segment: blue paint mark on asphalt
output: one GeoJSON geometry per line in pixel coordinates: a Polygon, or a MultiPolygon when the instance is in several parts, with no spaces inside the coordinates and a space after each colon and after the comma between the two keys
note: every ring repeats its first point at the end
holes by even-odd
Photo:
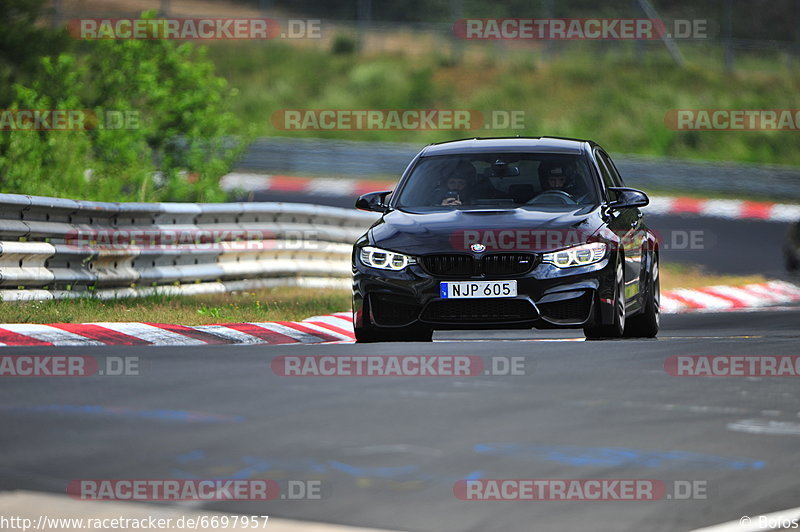
{"type": "Polygon", "coordinates": [[[250,468],[262,472],[269,471],[277,468],[281,468],[289,470],[304,470],[311,473],[323,473],[326,469],[326,464],[313,459],[290,459],[272,460],[249,456],[245,456],[243,460],[250,468]]]}
{"type": "MultiPolygon", "coordinates": [[[[414,465],[398,466],[381,466],[361,467],[335,460],[318,461],[314,459],[301,458],[295,459],[264,459],[246,455],[238,465],[238,469],[226,467],[225,469],[235,469],[219,477],[226,479],[247,479],[277,472],[288,472],[312,475],[324,475],[334,473],[342,473],[353,478],[366,478],[407,482],[412,481],[442,484],[451,484],[460,480],[477,480],[484,477],[483,471],[472,471],[463,477],[453,477],[434,474],[420,470],[419,466],[414,465]]],[[[198,450],[178,455],[177,460],[181,465],[192,466],[191,470],[187,468],[173,468],[171,478],[189,479],[200,478],[216,478],[206,472],[210,469],[216,469],[221,463],[197,463],[205,460],[205,452],[198,450]]]]}
{"type": "Polygon", "coordinates": [[[201,450],[196,450],[177,456],[177,461],[182,464],[188,463],[194,461],[203,459],[205,456],[205,452],[201,450]]]}
{"type": "Polygon", "coordinates": [[[605,447],[557,446],[538,446],[514,444],[478,444],[472,448],[476,453],[536,460],[556,461],[575,466],[612,467],[621,466],[659,468],[678,470],[693,469],[713,469],[734,470],[763,469],[767,463],[763,461],[755,461],[743,458],[736,458],[682,451],[644,451],[627,448],[605,447]]]}
{"type": "Polygon", "coordinates": [[[162,421],[167,421],[187,423],[218,423],[241,422],[245,420],[243,416],[233,416],[189,411],[160,409],[156,410],[147,410],[122,407],[109,407],[98,405],[71,405],[51,404],[49,405],[32,405],[0,406],[0,411],[6,411],[28,413],[84,414],[110,416],[132,419],[152,419],[162,421]]]}
{"type": "MultiPolygon", "coordinates": [[[[224,474],[221,478],[239,480],[253,478],[254,476],[278,470],[316,474],[320,474],[329,470],[325,464],[312,459],[288,459],[270,460],[245,455],[241,460],[246,467],[236,464],[240,467],[233,472],[224,474]]],[[[174,469],[172,474],[173,478],[191,479],[196,478],[216,478],[183,469],[174,469]]],[[[205,456],[200,456],[191,460],[177,460],[182,464],[186,464],[196,460],[201,460],[205,456]]],[[[221,464],[203,464],[204,466],[221,464]]]]}
{"type": "Polygon", "coordinates": [[[466,475],[463,480],[478,480],[482,478],[483,476],[483,472],[479,471],[473,471],[466,475]]]}
{"type": "MultiPolygon", "coordinates": [[[[284,475],[288,473],[321,476],[337,474],[356,479],[366,478],[389,483],[380,485],[391,489],[394,482],[414,482],[426,485],[452,484],[460,480],[478,480],[482,478],[492,478],[490,470],[474,470],[463,476],[454,477],[449,474],[437,473],[435,464],[429,463],[394,466],[372,465],[356,465],[339,460],[316,460],[312,458],[282,458],[268,459],[251,456],[242,457],[232,463],[225,457],[220,460],[209,459],[202,450],[194,450],[175,457],[180,466],[172,471],[172,478],[212,478],[222,470],[226,473],[218,478],[233,479],[245,479],[277,474],[284,475]]],[[[536,461],[541,460],[565,463],[574,466],[599,467],[641,467],[671,470],[759,470],[767,466],[764,461],[683,451],[649,451],[618,447],[598,447],[510,444],[477,444],[471,449],[478,455],[486,455],[536,461]]]]}
{"type": "Polygon", "coordinates": [[[418,470],[417,466],[385,467],[358,467],[332,460],[327,462],[332,469],[357,477],[388,478],[394,478],[412,473],[418,470]]]}

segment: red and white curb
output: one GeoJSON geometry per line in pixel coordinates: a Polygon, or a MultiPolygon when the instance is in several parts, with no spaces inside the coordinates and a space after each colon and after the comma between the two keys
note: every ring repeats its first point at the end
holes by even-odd
{"type": "MultiPolygon", "coordinates": [[[[794,222],[800,219],[800,205],[734,200],[708,199],[662,196],[650,196],[650,205],[645,208],[645,213],[657,215],[690,215],[732,219],[749,219],[779,222],[794,222]]],[[[394,189],[396,181],[380,180],[364,180],[302,177],[245,173],[229,173],[221,179],[221,187],[228,191],[239,190],[247,192],[264,192],[269,191],[305,193],[311,196],[356,196],[370,192],[394,189]]]]}
{"type": "Polygon", "coordinates": [[[780,281],[772,281],[764,283],[752,284],[741,286],[713,286],[695,289],[679,289],[671,291],[661,291],[661,305],[662,313],[669,314],[691,312],[710,312],[744,310],[751,310],[800,302],[800,287],[788,282],[780,281]]]}
{"type": "Polygon", "coordinates": [[[110,322],[77,324],[0,324],[0,345],[13,346],[97,346],[101,345],[176,346],[235,344],[243,345],[264,344],[276,345],[325,343],[354,341],[351,311],[322,316],[315,316],[299,322],[266,322],[191,326],[151,323],[114,323],[110,322]]]}
{"type": "Polygon", "coordinates": [[[774,203],[770,202],[759,202],[739,200],[703,199],[696,198],[651,196],[649,205],[644,208],[645,213],[657,215],[691,215],[730,219],[746,219],[776,222],[794,222],[800,220],[800,205],[774,203]]]}
{"type": "MultiPolygon", "coordinates": [[[[317,316],[298,322],[263,322],[189,326],[169,324],[140,323],[30,324],[0,324],[0,346],[89,346],[112,345],[188,346],[197,345],[244,345],[267,344],[276,345],[353,342],[352,312],[340,312],[331,315],[317,316]]],[[[755,310],[800,302],[800,287],[782,280],[742,286],[714,286],[696,289],[683,289],[661,292],[661,311],[666,314],[693,312],[710,312],[755,310]]]]}
{"type": "Polygon", "coordinates": [[[356,196],[370,192],[393,189],[396,185],[396,181],[380,180],[362,180],[341,178],[317,178],[247,173],[229,173],[221,178],[220,185],[226,191],[262,192],[271,191],[304,193],[314,196],[356,196]]]}

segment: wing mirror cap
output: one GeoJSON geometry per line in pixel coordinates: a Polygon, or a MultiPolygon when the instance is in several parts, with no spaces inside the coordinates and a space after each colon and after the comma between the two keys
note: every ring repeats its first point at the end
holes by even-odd
{"type": "Polygon", "coordinates": [[[640,190],[626,187],[609,187],[608,190],[616,192],[618,196],[616,200],[609,203],[609,209],[618,210],[629,208],[635,208],[647,206],[650,201],[646,193],[640,190]]]}
{"type": "Polygon", "coordinates": [[[360,210],[385,213],[389,210],[388,205],[386,205],[386,197],[393,192],[391,190],[387,191],[372,192],[362,195],[356,200],[355,207],[360,210]]]}

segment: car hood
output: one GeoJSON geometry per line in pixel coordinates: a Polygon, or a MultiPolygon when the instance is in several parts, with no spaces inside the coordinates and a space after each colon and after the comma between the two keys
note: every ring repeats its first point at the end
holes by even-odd
{"type": "Polygon", "coordinates": [[[385,214],[370,231],[370,240],[373,245],[389,250],[411,254],[459,252],[469,250],[471,242],[485,245],[485,251],[541,251],[557,249],[584,242],[588,236],[597,232],[604,225],[598,207],[582,207],[574,210],[540,211],[520,209],[486,210],[453,210],[424,213],[414,213],[397,210],[385,214]]]}

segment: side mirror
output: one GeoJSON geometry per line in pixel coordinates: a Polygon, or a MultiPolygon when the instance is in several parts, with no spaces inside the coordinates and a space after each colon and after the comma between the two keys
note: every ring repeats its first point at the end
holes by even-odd
{"type": "Polygon", "coordinates": [[[643,207],[649,204],[649,197],[643,192],[636,189],[624,187],[609,187],[608,190],[616,192],[618,196],[616,200],[609,203],[609,209],[618,210],[629,208],[643,207]]]}
{"type": "Polygon", "coordinates": [[[385,213],[389,208],[385,204],[385,198],[393,191],[389,191],[372,192],[363,195],[358,198],[355,204],[355,207],[360,210],[385,213]]]}

